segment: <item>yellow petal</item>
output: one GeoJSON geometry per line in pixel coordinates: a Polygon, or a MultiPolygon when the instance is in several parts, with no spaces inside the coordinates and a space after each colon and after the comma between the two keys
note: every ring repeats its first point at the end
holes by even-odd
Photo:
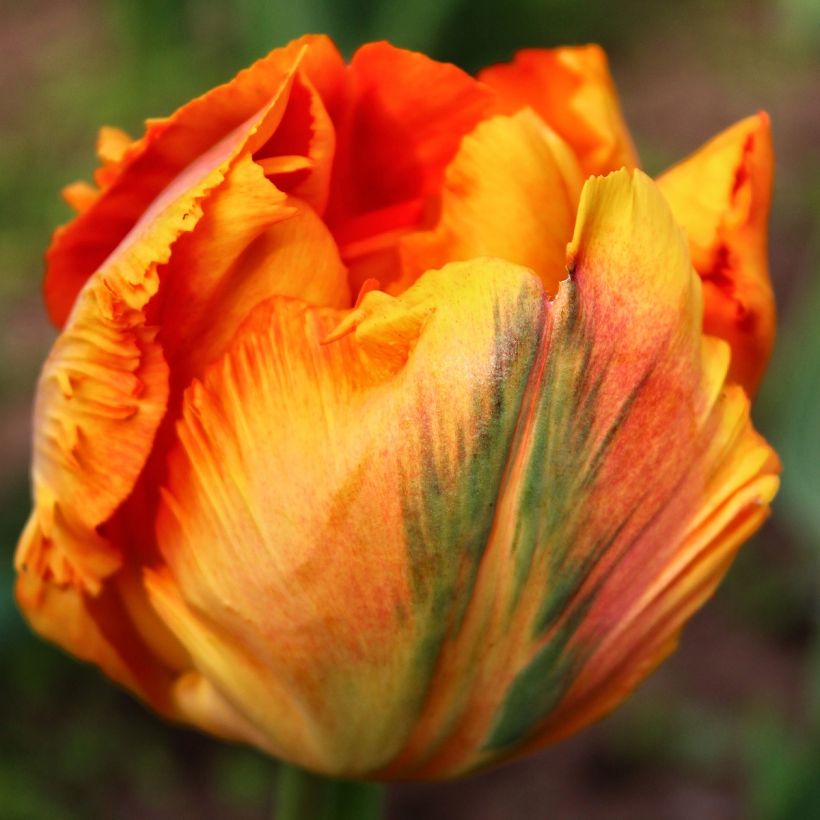
{"type": "Polygon", "coordinates": [[[511,63],[493,66],[478,73],[479,80],[495,89],[501,98],[503,109],[511,112],[529,106],[574,149],[585,174],[602,174],[622,167],[633,168],[638,165],[638,159],[622,116],[614,84],[609,72],[606,56],[601,47],[589,45],[578,47],[522,50],[518,52],[511,63]]]}
{"type": "Polygon", "coordinates": [[[383,770],[384,777],[447,777],[548,742],[583,726],[620,702],[670,650],[683,623],[713,590],[740,544],[761,522],[777,486],[778,462],[771,449],[750,429],[747,398],[735,387],[724,387],[729,352],[721,341],[701,338],[699,283],[690,266],[684,240],[660,194],[645,176],[621,172],[586,183],[569,257],[571,276],[555,298],[540,354],[529,383],[489,537],[466,614],[441,653],[425,707],[403,751],[383,770]]]}
{"type": "Polygon", "coordinates": [[[573,168],[567,177],[554,154],[547,127],[528,110],[512,116],[501,116],[485,120],[463,139],[458,153],[446,171],[438,222],[432,230],[408,234],[399,241],[402,278],[394,282],[382,280],[383,288],[398,294],[427,270],[441,267],[448,262],[483,256],[496,256],[532,269],[539,275],[548,292],[554,293],[565,274],[565,246],[571,237],[580,186],[580,172],[573,168]]]}
{"type": "Polygon", "coordinates": [[[770,355],[775,333],[775,303],[768,271],[767,248],[767,228],[774,162],[768,116],[762,113],[743,120],[713,139],[688,158],[660,176],[657,181],[678,222],[687,232],[693,263],[703,281],[705,307],[704,324],[706,332],[726,340],[732,348],[731,378],[741,384],[751,396],[755,393],[770,355]]]}
{"type": "Polygon", "coordinates": [[[276,753],[327,772],[365,773],[386,762],[402,743],[420,708],[438,642],[463,606],[493,514],[495,497],[546,306],[540,282],[527,271],[500,261],[487,260],[454,265],[426,276],[398,299],[379,292],[368,293],[353,313],[317,309],[279,298],[258,309],[225,358],[187,392],[179,431],[180,445],[171,456],[168,483],[158,518],[158,540],[170,574],[148,579],[156,607],[221,694],[264,731],[276,753]],[[345,315],[348,321],[332,342],[323,343],[345,315]]]}

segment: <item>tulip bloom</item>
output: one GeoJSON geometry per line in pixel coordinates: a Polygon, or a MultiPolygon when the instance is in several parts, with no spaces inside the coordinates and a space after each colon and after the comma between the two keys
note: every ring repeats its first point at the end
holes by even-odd
{"type": "Polygon", "coordinates": [[[430,779],[454,776],[564,737],[614,708],[673,648],[684,623],[713,592],[741,543],[761,525],[778,485],[778,457],[750,425],[749,406],[770,352],[775,320],[765,252],[772,163],[768,118],[761,113],[735,125],[655,181],[641,173],[601,51],[595,47],[528,51],[475,77],[382,42],[364,46],[346,66],[328,39],[309,36],[280,49],[165,119],[151,120],[141,140],[103,128],[94,185],[77,183],[65,191],[78,216],[56,232],[49,254],[44,298],[61,333],[41,373],[35,409],[32,513],[17,552],[19,605],[37,632],[98,667],[167,717],[252,745],[317,772],[353,777],[430,779]]]}

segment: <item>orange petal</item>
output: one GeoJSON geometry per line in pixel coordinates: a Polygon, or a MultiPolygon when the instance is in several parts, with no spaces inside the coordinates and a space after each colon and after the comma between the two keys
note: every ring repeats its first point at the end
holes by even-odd
{"type": "MultiPolygon", "coordinates": [[[[741,543],[761,525],[778,485],[779,464],[775,453],[751,428],[748,399],[734,386],[726,384],[728,360],[726,347],[716,339],[699,339],[700,294],[671,218],[648,180],[636,178],[630,187],[623,174],[587,183],[570,252],[579,294],[609,296],[595,311],[603,335],[587,366],[599,403],[591,438],[600,449],[589,464],[597,474],[585,502],[584,522],[561,567],[562,581],[555,594],[569,608],[562,616],[564,625],[572,624],[573,609],[582,620],[567,646],[573,678],[539,731],[531,732],[533,746],[569,733],[614,707],[670,652],[684,623],[712,594],[741,543]]],[[[496,724],[499,741],[515,737],[515,700],[534,682],[524,674],[510,700],[509,724],[496,724]]],[[[543,612],[560,632],[555,615],[559,603],[552,601],[543,612]]],[[[543,652],[529,668],[533,671],[548,653],[543,652]]]]}
{"type": "Polygon", "coordinates": [[[330,190],[331,173],[335,154],[335,129],[321,97],[301,70],[295,79],[282,121],[269,140],[256,151],[254,157],[279,189],[306,201],[318,214],[323,214],[327,203],[330,190]]]}
{"type": "Polygon", "coordinates": [[[459,264],[426,276],[398,299],[370,290],[352,313],[318,309],[280,298],[262,306],[239,333],[230,352],[188,391],[158,520],[158,539],[169,570],[148,579],[155,605],[217,689],[263,731],[275,752],[327,772],[366,772],[390,758],[410,729],[422,700],[438,636],[464,603],[464,592],[492,517],[494,499],[545,307],[540,282],[528,272],[499,260],[459,264]],[[332,343],[321,344],[344,317],[346,321],[332,343]]]}
{"type": "MultiPolygon", "coordinates": [[[[231,138],[236,129],[243,129],[251,152],[261,147],[281,121],[290,91],[293,70],[301,66],[309,83],[314,81],[338,96],[339,92],[330,75],[341,70],[336,49],[324,38],[307,37],[277,50],[239,74],[231,81],[188,103],[167,119],[150,121],[145,136],[121,154],[119,172],[95,203],[73,221],[57,231],[47,256],[48,268],[45,285],[46,300],[51,317],[59,327],[63,324],[83,283],[107,258],[164,190],[200,157],[210,154],[212,159],[215,146],[231,138]],[[256,123],[263,110],[271,113],[260,130],[244,128],[252,117],[256,123]],[[271,101],[281,101],[278,108],[271,101]]],[[[119,140],[104,138],[99,145],[103,154],[111,159],[121,147],[119,140]]]]}
{"type": "MultiPolygon", "coordinates": [[[[281,94],[185,168],[156,197],[112,253],[82,288],[43,369],[37,391],[33,464],[34,512],[18,547],[16,562],[33,592],[23,597],[27,617],[45,634],[71,651],[83,630],[75,622],[50,622],[53,614],[69,610],[85,621],[98,611],[96,600],[108,599],[122,606],[110,580],[122,565],[123,553],[101,530],[130,495],[145,466],[166,409],[169,387],[168,368],[157,338],[155,297],[160,289],[160,270],[169,260],[172,248],[203,216],[202,201],[219,187],[241,153],[282,109],[281,94]]],[[[87,658],[91,650],[80,644],[75,651],[87,658]]],[[[115,644],[111,652],[132,656],[115,644]]],[[[100,623],[99,629],[108,635],[112,627],[100,623]]]]}
{"type": "Polygon", "coordinates": [[[247,155],[235,163],[218,189],[210,196],[205,214],[194,230],[175,246],[172,258],[163,276],[168,285],[163,295],[161,343],[173,367],[175,382],[184,388],[194,375],[201,375],[206,365],[222,353],[238,327],[257,304],[275,295],[298,297],[315,305],[346,306],[350,302],[346,274],[333,239],[317,215],[306,203],[286,196],[265,178],[263,170],[247,155]]]}
{"type": "Polygon", "coordinates": [[[172,678],[148,656],[129,630],[129,621],[117,599],[106,591],[96,596],[89,595],[77,586],[62,586],[22,570],[16,585],[16,597],[18,605],[31,625],[39,635],[60,645],[82,660],[94,662],[110,677],[131,690],[140,694],[159,712],[171,717],[170,705],[166,694],[172,678]]]}
{"type": "Polygon", "coordinates": [[[84,181],[78,181],[65,186],[62,190],[62,195],[67,204],[77,213],[82,213],[90,208],[100,195],[100,191],[94,186],[84,181]]]}
{"type": "Polygon", "coordinates": [[[131,490],[149,454],[154,436],[165,411],[168,389],[168,368],[156,337],[158,328],[149,322],[148,313],[160,286],[159,268],[170,260],[172,246],[202,219],[202,200],[218,186],[255,127],[253,122],[231,134],[182,171],[154,201],[100,269],[90,277],[77,298],[65,328],[52,349],[40,376],[35,407],[33,473],[35,502],[40,520],[48,525],[57,506],[72,523],[93,530],[109,518],[131,490]]]}
{"type": "Polygon", "coordinates": [[[556,293],[559,280],[565,276],[565,247],[571,237],[580,187],[580,172],[574,167],[566,174],[553,153],[547,127],[528,110],[509,117],[501,116],[485,120],[464,138],[456,156],[447,169],[441,200],[439,221],[432,230],[408,234],[399,240],[401,278],[392,282],[387,274],[380,277],[385,290],[398,294],[427,270],[441,267],[448,262],[483,256],[496,256],[530,268],[538,274],[549,293],[556,293]]]}
{"type": "Polygon", "coordinates": [[[768,115],[761,113],[738,123],[713,139],[688,158],[659,177],[658,182],[672,209],[676,219],[687,231],[693,263],[704,283],[705,331],[726,340],[732,348],[731,378],[743,386],[751,396],[756,392],[770,355],[775,333],[775,303],[768,271],[767,248],[767,228],[774,162],[768,115]]]}
{"type": "Polygon", "coordinates": [[[167,665],[152,652],[155,646],[146,644],[144,637],[132,627],[133,612],[125,608],[117,587],[108,587],[98,596],[91,596],[74,586],[63,587],[24,572],[17,581],[16,596],[18,605],[26,613],[31,625],[39,635],[66,648],[79,659],[94,663],[111,678],[141,698],[164,717],[193,724],[222,738],[264,746],[264,737],[252,726],[190,665],[180,667],[167,665]]]}
{"type": "Polygon", "coordinates": [[[587,183],[570,252],[579,291],[601,288],[620,295],[618,302],[599,311],[609,342],[589,363],[591,384],[597,361],[610,370],[595,387],[599,397],[610,396],[614,418],[604,421],[604,459],[592,462],[600,475],[586,502],[593,513],[584,520],[582,537],[574,541],[562,574],[581,570],[570,590],[561,589],[560,598],[571,595],[583,618],[574,639],[573,681],[524,750],[567,735],[612,709],[668,655],[687,619],[712,595],[741,544],[763,523],[778,487],[779,462],[772,448],[751,428],[748,397],[727,379],[728,353],[725,343],[710,337],[698,338],[700,298],[671,219],[647,179],[633,181],[630,206],[624,199],[625,177],[587,183]],[[627,352],[639,335],[645,335],[640,361],[633,362],[627,352]],[[635,276],[643,264],[653,275],[635,276]],[[634,237],[636,227],[645,238],[634,237]]]}
{"type": "Polygon", "coordinates": [[[674,559],[645,587],[642,595],[621,618],[621,622],[590,657],[564,702],[529,746],[535,748],[569,735],[612,710],[676,648],[682,626],[711,597],[730,566],[739,547],[755,533],[770,513],[769,503],[778,490],[780,465],[772,448],[752,429],[747,398],[735,384],[725,388],[721,418],[722,425],[702,463],[716,465],[707,485],[700,514],[691,521],[681,536],[674,559]]]}
{"type": "Polygon", "coordinates": [[[492,94],[468,75],[452,65],[436,62],[421,54],[402,50],[385,43],[371,43],[356,51],[349,68],[350,95],[347,109],[338,124],[339,162],[334,172],[334,195],[329,207],[328,220],[337,234],[345,257],[344,246],[373,234],[416,225],[420,212],[418,208],[410,212],[395,209],[405,203],[420,201],[438,191],[447,165],[455,154],[462,137],[487,115],[493,103],[492,94]],[[380,212],[391,216],[353,230],[356,218],[380,212]]]}
{"type": "Polygon", "coordinates": [[[495,65],[478,73],[479,80],[493,88],[501,97],[503,110],[510,112],[529,106],[574,149],[585,175],[606,173],[621,167],[633,168],[638,165],[638,159],[623,118],[605,54],[599,46],[590,45],[579,47],[523,50],[518,52],[511,63],[495,65]]]}
{"type": "Polygon", "coordinates": [[[148,578],[154,604],[216,689],[265,734],[265,748],[299,763],[333,774],[428,778],[454,775],[553,737],[612,708],[662,658],[686,619],[715,586],[740,542],[760,523],[777,485],[777,457],[749,427],[748,401],[736,387],[723,388],[729,356],[725,343],[701,336],[701,297],[683,237],[652,181],[625,172],[586,184],[570,258],[571,276],[550,306],[536,277],[504,261],[478,260],[427,273],[397,298],[371,289],[348,314],[277,299],[257,309],[224,358],[187,392],[156,531],[167,569],[148,578]]]}
{"type": "Polygon", "coordinates": [[[61,584],[77,584],[96,593],[99,581],[118,566],[115,551],[105,563],[97,557],[107,549],[95,529],[109,518],[129,494],[149,454],[158,427],[165,412],[168,393],[168,368],[156,338],[157,328],[149,324],[146,311],[159,286],[157,266],[168,259],[171,244],[180,236],[200,194],[198,186],[140,223],[131,242],[124,242],[108,263],[87,282],[79,296],[64,331],[57,340],[43,368],[38,385],[34,417],[34,439],[32,473],[35,509],[29,526],[40,533],[21,540],[17,558],[18,567],[35,567],[37,574],[61,584]],[[98,544],[90,554],[81,546],[86,542],[98,544]]]}

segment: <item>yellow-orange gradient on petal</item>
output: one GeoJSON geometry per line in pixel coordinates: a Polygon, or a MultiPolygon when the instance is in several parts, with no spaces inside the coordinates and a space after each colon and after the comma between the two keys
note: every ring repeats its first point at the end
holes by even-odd
{"type": "Polygon", "coordinates": [[[712,593],[740,544],[759,526],[777,489],[778,457],[751,426],[749,404],[770,350],[775,321],[764,244],[772,162],[766,115],[746,119],[654,182],[640,172],[603,53],[596,46],[526,52],[473,78],[459,69],[381,42],[362,47],[347,66],[326,37],[305,37],[275,52],[132,139],[118,128],[101,130],[94,183],[76,183],[64,192],[78,216],[54,234],[45,282],[47,308],[61,333],[40,375],[34,418],[33,511],[17,548],[17,601],[35,630],[125,685],[162,715],[256,747],[316,771],[343,777],[433,779],[460,775],[559,739],[615,707],[671,650],[685,621],[712,593]]]}
{"type": "Polygon", "coordinates": [[[605,53],[595,45],[544,50],[531,49],[518,52],[511,63],[492,66],[478,73],[479,79],[499,92],[503,111],[515,111],[525,107],[531,108],[562,138],[572,147],[585,174],[601,174],[623,167],[632,168],[638,166],[638,158],[622,115],[605,53]]]}

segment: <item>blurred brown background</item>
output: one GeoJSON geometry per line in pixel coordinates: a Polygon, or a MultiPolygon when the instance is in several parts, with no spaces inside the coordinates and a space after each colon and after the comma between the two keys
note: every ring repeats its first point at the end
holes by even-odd
{"type": "Polygon", "coordinates": [[[782,317],[778,348],[756,412],[757,425],[779,448],[785,464],[784,485],[769,526],[745,549],[718,595],[687,629],[681,649],[617,714],[569,741],[497,772],[454,784],[396,787],[390,790],[389,815],[394,820],[506,820],[510,818],[803,820],[820,816],[820,212],[820,0],[680,0],[676,3],[557,0],[417,0],[412,4],[377,0],[36,0],[0,0],[0,550],[0,820],[221,818],[249,820],[273,816],[272,793],[275,764],[254,753],[163,724],[99,676],[32,637],[13,607],[11,566],[14,543],[28,509],[27,468],[30,406],[37,370],[53,338],[39,299],[43,255],[51,230],[70,215],[58,196],[61,185],[91,173],[96,128],[106,122],[139,134],[143,117],[164,114],[287,39],[306,31],[328,31],[348,54],[365,40],[385,38],[471,69],[509,57],[516,48],[596,41],[607,47],[627,117],[648,172],[658,172],[734,121],[762,107],[772,114],[778,163],[771,241],[772,269],[782,317]]]}

